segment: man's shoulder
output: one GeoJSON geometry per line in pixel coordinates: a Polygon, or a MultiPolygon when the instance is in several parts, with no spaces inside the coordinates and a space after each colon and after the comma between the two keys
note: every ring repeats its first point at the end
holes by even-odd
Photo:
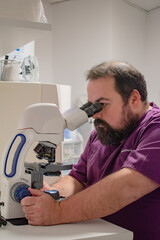
{"type": "Polygon", "coordinates": [[[97,132],[95,128],[91,133],[90,136],[90,141],[92,142],[98,139],[97,134],[97,132]]]}
{"type": "Polygon", "coordinates": [[[147,112],[142,119],[141,124],[145,124],[146,125],[154,123],[160,124],[160,108],[158,107],[154,104],[151,109],[147,111],[147,112]]]}
{"type": "Polygon", "coordinates": [[[160,108],[154,103],[150,103],[151,108],[147,113],[149,117],[158,118],[160,117],[160,108]]]}

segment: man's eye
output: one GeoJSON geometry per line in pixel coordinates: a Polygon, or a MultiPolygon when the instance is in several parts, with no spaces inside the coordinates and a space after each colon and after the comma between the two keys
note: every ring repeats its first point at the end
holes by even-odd
{"type": "Polygon", "coordinates": [[[100,103],[102,107],[102,108],[108,105],[107,103],[100,103]]]}
{"type": "Polygon", "coordinates": [[[107,108],[108,110],[109,103],[100,103],[102,107],[102,110],[107,108]]]}

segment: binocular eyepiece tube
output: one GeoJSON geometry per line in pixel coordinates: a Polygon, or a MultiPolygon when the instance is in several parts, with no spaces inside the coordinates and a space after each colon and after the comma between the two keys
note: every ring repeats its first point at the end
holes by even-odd
{"type": "Polygon", "coordinates": [[[98,112],[100,112],[102,109],[102,107],[100,103],[96,102],[97,103],[86,103],[79,108],[78,107],[74,107],[70,109],[63,113],[63,118],[65,119],[66,127],[67,128],[72,131],[79,127],[83,124],[87,122],[89,117],[91,117],[98,112]]]}
{"type": "Polygon", "coordinates": [[[84,111],[85,111],[88,117],[92,117],[93,115],[101,111],[102,109],[102,107],[100,103],[97,102],[92,104],[90,103],[86,103],[79,108],[84,111]]]}

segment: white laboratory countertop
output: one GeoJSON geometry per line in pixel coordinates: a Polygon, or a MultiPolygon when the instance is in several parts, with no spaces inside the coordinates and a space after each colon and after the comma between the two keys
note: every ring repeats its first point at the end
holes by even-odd
{"type": "Polygon", "coordinates": [[[11,240],[9,239],[16,240],[39,240],[43,239],[48,240],[84,240],[88,240],[92,239],[97,240],[132,240],[133,238],[133,233],[127,230],[110,223],[102,220],[100,219],[96,219],[96,220],[79,223],[67,224],[60,225],[54,226],[33,226],[27,225],[19,226],[15,226],[10,223],[9,223],[5,226],[0,227],[0,239],[11,240]]]}

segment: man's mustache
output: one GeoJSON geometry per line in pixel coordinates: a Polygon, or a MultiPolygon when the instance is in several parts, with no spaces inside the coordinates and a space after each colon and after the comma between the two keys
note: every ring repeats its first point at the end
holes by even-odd
{"type": "Polygon", "coordinates": [[[99,119],[95,119],[94,122],[95,128],[100,128],[98,127],[106,128],[110,126],[103,120],[99,119]]]}

